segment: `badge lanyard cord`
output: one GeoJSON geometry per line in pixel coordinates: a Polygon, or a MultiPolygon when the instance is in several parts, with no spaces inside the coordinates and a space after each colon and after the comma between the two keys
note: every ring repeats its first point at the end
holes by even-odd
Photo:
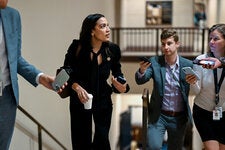
{"type": "Polygon", "coordinates": [[[217,71],[217,69],[215,69],[213,70],[214,76],[215,91],[216,97],[215,95],[215,100],[216,106],[219,102],[219,94],[220,88],[224,79],[225,75],[225,70],[223,67],[222,73],[218,84],[217,71]]]}

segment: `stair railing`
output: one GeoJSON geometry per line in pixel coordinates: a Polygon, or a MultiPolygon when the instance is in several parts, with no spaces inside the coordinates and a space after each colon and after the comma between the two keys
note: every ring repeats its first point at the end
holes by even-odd
{"type": "Polygon", "coordinates": [[[67,150],[67,148],[52,135],[46,128],[42,125],[33,117],[24,109],[20,106],[18,106],[18,109],[24,114],[37,125],[38,131],[38,146],[39,148],[37,149],[42,150],[42,131],[43,131],[57,143],[63,150],[67,150]]]}

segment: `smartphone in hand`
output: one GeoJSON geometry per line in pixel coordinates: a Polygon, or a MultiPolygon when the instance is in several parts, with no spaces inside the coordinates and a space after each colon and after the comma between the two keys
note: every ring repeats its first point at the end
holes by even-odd
{"type": "Polygon", "coordinates": [[[120,76],[118,76],[117,78],[116,76],[116,80],[122,84],[125,84],[126,83],[126,79],[120,76]]]}
{"type": "Polygon", "coordinates": [[[200,80],[199,76],[198,76],[194,70],[190,67],[183,67],[182,69],[185,74],[187,74],[196,75],[194,76],[198,79],[196,80],[200,80]]]}
{"type": "Polygon", "coordinates": [[[202,65],[213,65],[216,63],[213,61],[209,60],[205,60],[195,59],[193,62],[193,64],[202,65]]]}
{"type": "Polygon", "coordinates": [[[145,56],[141,57],[139,57],[140,61],[148,62],[151,63],[149,58],[145,56]]]}
{"type": "Polygon", "coordinates": [[[66,82],[69,80],[69,75],[66,71],[65,69],[61,69],[61,71],[57,74],[55,79],[53,83],[52,84],[53,89],[56,91],[58,91],[64,84],[66,82]]]}

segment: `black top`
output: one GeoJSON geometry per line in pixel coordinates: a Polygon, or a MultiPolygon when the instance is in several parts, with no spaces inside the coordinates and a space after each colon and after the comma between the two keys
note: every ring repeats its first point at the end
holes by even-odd
{"type": "MultiPolygon", "coordinates": [[[[121,63],[120,65],[121,52],[119,46],[110,42],[108,43],[103,43],[100,50],[100,53],[102,57],[102,62],[98,67],[98,74],[96,80],[97,83],[96,88],[91,88],[92,78],[92,61],[90,55],[92,51],[92,48],[87,48],[87,46],[81,46],[80,50],[78,49],[79,41],[80,40],[73,40],[73,41],[69,48],[65,57],[64,66],[66,67],[70,67],[72,70],[69,81],[68,82],[70,87],[74,82],[76,82],[81,86],[89,93],[93,94],[93,109],[96,107],[102,107],[112,104],[111,99],[111,95],[113,91],[111,86],[108,84],[107,79],[108,79],[110,75],[110,71],[111,71],[113,76],[115,77],[119,76],[123,76],[123,73],[121,71],[121,63]]],[[[77,96],[77,94],[75,91],[71,90],[70,98],[73,99],[74,103],[81,105],[81,103],[77,96]]],[[[111,79],[109,82],[111,83],[111,79]]]]}

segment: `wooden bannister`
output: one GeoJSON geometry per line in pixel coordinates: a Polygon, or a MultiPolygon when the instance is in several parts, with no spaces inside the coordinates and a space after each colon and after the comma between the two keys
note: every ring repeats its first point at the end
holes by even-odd
{"type": "Polygon", "coordinates": [[[147,56],[160,55],[161,53],[161,46],[160,35],[162,30],[165,29],[172,29],[176,30],[179,36],[179,40],[181,44],[179,49],[178,52],[181,56],[193,58],[201,54],[206,53],[206,52],[208,48],[208,28],[185,27],[155,27],[137,28],[133,28],[129,27],[131,28],[111,28],[111,37],[112,41],[120,46],[123,58],[124,57],[132,57],[143,56],[143,55],[147,56]]]}

